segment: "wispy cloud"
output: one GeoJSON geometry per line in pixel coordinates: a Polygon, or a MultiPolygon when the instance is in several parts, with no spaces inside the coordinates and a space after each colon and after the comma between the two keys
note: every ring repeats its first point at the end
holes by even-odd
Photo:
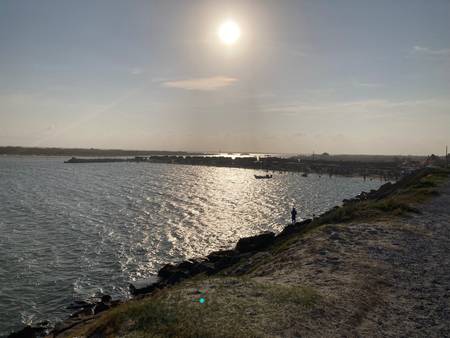
{"type": "Polygon", "coordinates": [[[145,72],[144,69],[143,69],[139,67],[135,67],[130,69],[130,73],[133,75],[140,75],[144,73],[145,72]]]}
{"type": "Polygon", "coordinates": [[[353,83],[352,83],[354,87],[365,88],[379,88],[384,86],[383,84],[379,83],[371,82],[367,82],[353,81],[353,83]]]}
{"type": "Polygon", "coordinates": [[[168,81],[161,83],[164,87],[180,89],[188,90],[207,91],[212,91],[216,90],[233,85],[239,79],[230,77],[222,76],[213,76],[215,77],[197,78],[188,79],[180,80],[168,81]]]}
{"type": "Polygon", "coordinates": [[[420,46],[414,46],[412,52],[413,54],[418,55],[430,56],[439,57],[450,57],[450,48],[440,49],[433,49],[428,47],[420,46]]]}
{"type": "Polygon", "coordinates": [[[335,114],[347,114],[357,116],[363,114],[366,116],[377,117],[392,116],[392,114],[406,113],[405,114],[423,113],[430,111],[438,113],[446,113],[450,107],[450,101],[446,99],[431,99],[421,100],[399,101],[393,101],[382,99],[371,99],[364,100],[341,102],[315,103],[297,102],[270,106],[265,109],[266,112],[278,113],[285,115],[322,115],[327,116],[335,114]]]}

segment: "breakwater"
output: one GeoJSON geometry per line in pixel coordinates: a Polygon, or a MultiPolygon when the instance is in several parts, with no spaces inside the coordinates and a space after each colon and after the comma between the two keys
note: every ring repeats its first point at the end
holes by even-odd
{"type": "Polygon", "coordinates": [[[376,161],[335,161],[323,159],[300,159],[276,157],[242,157],[208,156],[137,156],[128,158],[78,158],[74,157],[64,162],[73,164],[92,163],[108,163],[121,162],[150,163],[160,163],[224,167],[254,169],[268,171],[291,172],[314,173],[331,176],[336,175],[348,176],[379,177],[386,180],[396,180],[404,173],[405,169],[399,162],[395,161],[386,162],[376,161]]]}

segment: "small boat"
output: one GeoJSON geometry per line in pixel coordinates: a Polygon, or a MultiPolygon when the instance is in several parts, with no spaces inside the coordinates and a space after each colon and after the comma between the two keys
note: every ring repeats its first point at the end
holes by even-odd
{"type": "Polygon", "coordinates": [[[267,174],[265,175],[254,175],[255,179],[269,179],[273,177],[272,175],[267,174]]]}

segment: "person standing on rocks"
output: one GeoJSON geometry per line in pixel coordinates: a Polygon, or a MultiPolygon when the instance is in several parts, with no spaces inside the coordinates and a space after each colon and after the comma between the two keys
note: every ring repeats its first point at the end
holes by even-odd
{"type": "Polygon", "coordinates": [[[292,224],[295,224],[296,222],[296,218],[297,212],[294,206],[293,207],[291,211],[292,224]]]}

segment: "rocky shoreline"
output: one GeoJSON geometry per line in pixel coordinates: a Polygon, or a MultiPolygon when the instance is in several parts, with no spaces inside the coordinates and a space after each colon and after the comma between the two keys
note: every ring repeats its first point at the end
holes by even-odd
{"type": "MultiPolygon", "coordinates": [[[[234,249],[226,250],[214,251],[203,258],[186,260],[176,264],[169,263],[163,266],[155,277],[130,283],[130,292],[136,299],[147,295],[153,292],[173,285],[201,273],[211,276],[221,272],[239,262],[245,260],[252,261],[252,256],[256,255],[277,241],[282,240],[289,235],[301,231],[304,226],[312,222],[311,218],[292,225],[288,225],[277,235],[272,232],[266,232],[253,236],[242,238],[238,241],[234,249]]],[[[47,321],[39,323],[35,326],[28,326],[16,332],[10,334],[8,338],[17,338],[40,337],[48,335],[58,335],[70,329],[75,326],[90,320],[98,314],[104,311],[123,303],[123,300],[112,300],[111,296],[107,295],[103,295],[97,302],[81,301],[76,301],[68,306],[68,309],[72,309],[76,311],[67,319],[61,323],[56,324],[52,329],[47,321]]]]}
{"type": "MultiPolygon", "coordinates": [[[[129,285],[130,293],[137,299],[145,297],[154,292],[174,285],[199,274],[210,276],[220,273],[227,275],[227,269],[239,263],[245,262],[247,264],[238,264],[240,271],[229,271],[229,274],[238,275],[246,272],[245,266],[251,266],[253,262],[259,260],[264,255],[267,248],[285,241],[295,234],[302,233],[312,222],[320,224],[321,219],[326,219],[328,215],[341,207],[336,206],[332,209],[313,219],[308,219],[286,226],[280,233],[266,232],[250,237],[241,238],[233,249],[210,252],[206,257],[202,258],[183,261],[177,264],[167,264],[160,269],[156,277],[145,280],[134,282],[129,285]]],[[[51,327],[49,322],[43,322],[33,326],[28,326],[19,331],[9,334],[10,338],[29,337],[57,336],[78,325],[94,320],[101,313],[127,301],[122,300],[114,300],[108,295],[104,295],[95,302],[83,301],[77,301],[67,307],[76,311],[66,320],[51,327]]],[[[386,183],[377,190],[373,190],[368,193],[363,192],[354,198],[343,201],[344,205],[353,204],[369,200],[380,200],[416,181],[427,174],[427,169],[422,169],[403,177],[395,183],[386,183]]]]}

